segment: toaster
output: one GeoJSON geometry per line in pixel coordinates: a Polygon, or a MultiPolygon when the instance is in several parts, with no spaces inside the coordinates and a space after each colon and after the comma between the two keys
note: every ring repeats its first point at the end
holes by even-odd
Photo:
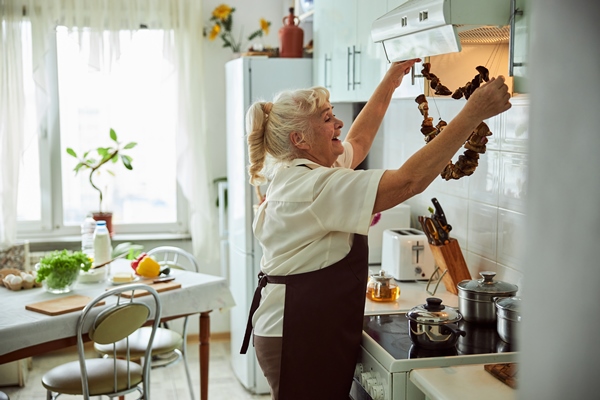
{"type": "Polygon", "coordinates": [[[410,228],[405,229],[387,229],[383,231],[382,248],[382,259],[381,268],[399,281],[429,280],[435,270],[435,261],[424,232],[410,228]]]}

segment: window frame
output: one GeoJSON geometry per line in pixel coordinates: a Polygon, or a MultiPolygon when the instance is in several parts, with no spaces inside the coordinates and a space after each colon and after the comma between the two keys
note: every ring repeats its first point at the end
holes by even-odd
{"type": "MultiPolygon", "coordinates": [[[[80,225],[64,225],[63,218],[62,180],[61,178],[62,157],[66,154],[62,148],[60,137],[59,108],[58,75],[57,44],[56,30],[47,38],[49,45],[45,72],[49,95],[49,102],[46,116],[38,125],[38,138],[40,169],[41,203],[41,219],[37,221],[17,221],[17,239],[50,240],[59,240],[65,237],[80,236],[80,225]]],[[[189,205],[178,183],[176,186],[176,215],[177,221],[169,223],[133,224],[113,224],[116,235],[126,235],[130,238],[151,236],[158,237],[170,237],[174,236],[189,237],[188,215],[189,205]]]]}

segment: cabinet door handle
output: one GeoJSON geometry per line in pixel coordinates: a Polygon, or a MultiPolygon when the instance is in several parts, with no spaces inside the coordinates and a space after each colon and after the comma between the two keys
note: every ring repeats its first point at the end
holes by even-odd
{"type": "Polygon", "coordinates": [[[347,47],[347,90],[350,91],[351,89],[351,66],[350,59],[352,55],[350,48],[351,47],[347,47]]]}
{"type": "Polygon", "coordinates": [[[324,63],[324,86],[327,88],[331,88],[331,84],[328,81],[328,63],[331,64],[332,58],[330,57],[326,54],[325,56],[324,63]]]}
{"type": "MultiPolygon", "coordinates": [[[[357,53],[359,55],[361,54],[360,50],[356,50],[356,46],[354,45],[352,46],[353,50],[353,90],[357,89],[356,88],[356,85],[360,85],[360,80],[357,81],[357,74],[360,78],[360,73],[357,73],[357,69],[356,67],[357,63],[356,58],[357,53]]],[[[359,66],[360,64],[360,59],[359,61],[359,66]]]]}
{"type": "Polygon", "coordinates": [[[511,13],[510,26],[509,49],[509,68],[508,75],[513,78],[514,74],[514,67],[522,67],[524,63],[514,63],[514,48],[515,42],[514,44],[515,20],[517,15],[522,16],[524,12],[516,7],[516,0],[511,0],[511,13]]]}

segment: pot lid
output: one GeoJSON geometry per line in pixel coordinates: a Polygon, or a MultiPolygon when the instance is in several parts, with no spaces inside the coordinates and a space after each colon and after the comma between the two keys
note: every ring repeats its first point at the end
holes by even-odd
{"type": "Polygon", "coordinates": [[[516,296],[512,296],[514,297],[509,297],[498,299],[496,302],[496,306],[497,308],[517,313],[520,311],[521,303],[521,298],[516,296]]]}
{"type": "Polygon", "coordinates": [[[441,304],[442,300],[434,297],[426,298],[426,303],[413,308],[406,315],[407,318],[419,323],[432,324],[437,324],[437,325],[457,322],[463,318],[456,309],[441,304]]]}
{"type": "Polygon", "coordinates": [[[482,279],[474,280],[464,280],[458,283],[458,288],[469,292],[491,294],[513,294],[517,292],[518,288],[516,285],[500,281],[494,281],[493,278],[495,277],[496,273],[492,271],[484,271],[479,273],[482,279]]]}
{"type": "Polygon", "coordinates": [[[393,276],[391,275],[387,275],[385,271],[381,269],[378,273],[371,275],[370,276],[371,279],[377,282],[382,283],[390,283],[393,278],[393,276]]]}

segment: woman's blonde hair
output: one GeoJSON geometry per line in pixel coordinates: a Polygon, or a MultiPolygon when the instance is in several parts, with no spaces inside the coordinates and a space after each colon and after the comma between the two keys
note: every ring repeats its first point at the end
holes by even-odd
{"type": "Polygon", "coordinates": [[[310,117],[319,113],[320,107],[329,101],[329,91],[323,87],[313,87],[313,88],[282,92],[277,95],[272,102],[256,101],[249,109],[246,115],[246,126],[249,157],[250,164],[249,168],[250,182],[253,186],[258,186],[266,182],[265,175],[271,175],[267,170],[267,156],[276,165],[284,165],[296,158],[297,150],[290,140],[290,133],[295,132],[300,133],[304,139],[310,138],[312,131],[310,121],[310,117]]]}

